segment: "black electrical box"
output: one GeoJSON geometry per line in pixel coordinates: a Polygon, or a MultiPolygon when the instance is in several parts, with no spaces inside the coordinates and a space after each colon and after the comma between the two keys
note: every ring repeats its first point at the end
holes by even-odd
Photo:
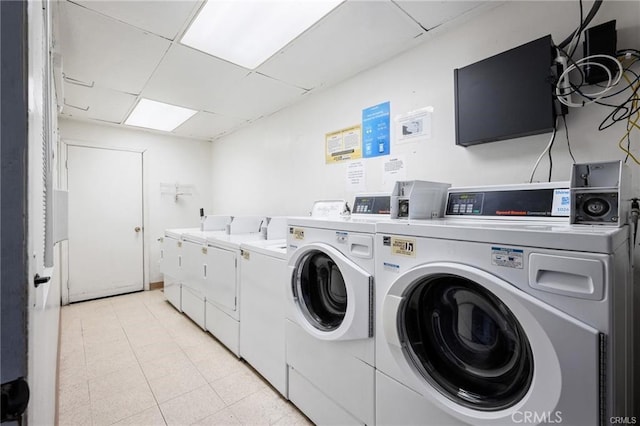
{"type": "MultiPolygon", "coordinates": [[[[583,48],[585,57],[593,55],[606,55],[616,57],[617,44],[616,19],[585,30],[583,48]]],[[[590,84],[594,84],[609,80],[609,76],[603,67],[606,67],[611,73],[611,79],[616,73],[618,68],[613,60],[603,58],[593,58],[588,61],[593,62],[603,65],[601,66],[588,64],[584,66],[585,83],[590,84]]]]}

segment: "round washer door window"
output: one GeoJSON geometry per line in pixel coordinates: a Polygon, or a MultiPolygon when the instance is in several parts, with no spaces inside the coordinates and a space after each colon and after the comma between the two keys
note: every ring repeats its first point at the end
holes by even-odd
{"type": "Polygon", "coordinates": [[[399,331],[408,357],[426,380],[445,396],[457,403],[478,410],[491,411],[504,409],[517,403],[527,392],[532,382],[534,364],[530,344],[520,324],[508,307],[489,291],[473,281],[455,275],[440,275],[423,279],[411,288],[400,311],[399,331]]]}
{"type": "Polygon", "coordinates": [[[307,319],[314,327],[322,331],[331,331],[336,329],[342,324],[347,308],[347,291],[342,273],[330,256],[318,250],[314,250],[303,256],[298,264],[295,285],[300,308],[307,319]]]}

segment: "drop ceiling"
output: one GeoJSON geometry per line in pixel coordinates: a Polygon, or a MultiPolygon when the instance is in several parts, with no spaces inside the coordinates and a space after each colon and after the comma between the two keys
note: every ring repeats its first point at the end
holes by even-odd
{"type": "Polygon", "coordinates": [[[304,99],[311,93],[335,84],[384,61],[424,41],[428,32],[488,8],[486,1],[374,0],[346,0],[313,26],[255,69],[250,70],[209,55],[181,44],[180,39],[204,1],[183,0],[171,1],[163,0],[125,1],[67,0],[54,3],[54,72],[61,116],[128,127],[123,124],[140,97],[197,110],[197,114],[170,133],[185,137],[212,140],[304,99]]]}

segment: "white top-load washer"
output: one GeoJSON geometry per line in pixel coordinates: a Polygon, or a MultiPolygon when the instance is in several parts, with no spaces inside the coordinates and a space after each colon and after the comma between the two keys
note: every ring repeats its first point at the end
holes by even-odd
{"type": "Polygon", "coordinates": [[[185,232],[192,230],[196,228],[183,228],[179,229],[167,229],[164,233],[164,237],[158,239],[160,246],[160,251],[159,270],[164,276],[164,287],[163,289],[165,297],[177,310],[182,311],[181,294],[181,289],[183,277],[182,262],[182,237],[185,232]]]}
{"type": "Polygon", "coordinates": [[[286,217],[272,217],[268,223],[266,240],[246,242],[241,244],[240,268],[240,299],[242,307],[240,311],[240,355],[276,389],[287,398],[287,372],[285,356],[285,318],[284,314],[287,277],[286,248],[286,217]]]}
{"type": "Polygon", "coordinates": [[[226,229],[233,220],[231,216],[206,216],[206,230],[198,229],[188,230],[182,234],[182,259],[181,257],[183,275],[182,282],[182,311],[198,325],[205,330],[205,304],[203,254],[203,249],[206,250],[207,238],[226,234],[226,229]]]}
{"type": "Polygon", "coordinates": [[[222,235],[214,235],[207,238],[207,245],[202,251],[204,255],[203,272],[204,276],[205,314],[205,321],[206,329],[232,351],[236,356],[240,356],[239,346],[240,320],[240,309],[239,290],[240,274],[239,270],[240,244],[264,239],[260,229],[267,223],[267,218],[256,216],[235,217],[228,228],[228,232],[222,235]]]}
{"type": "Polygon", "coordinates": [[[478,221],[446,219],[430,221],[386,222],[378,224],[376,239],[376,424],[381,425],[393,424],[484,425],[540,424],[597,425],[608,424],[610,417],[638,415],[632,409],[631,324],[633,295],[628,227],[573,226],[566,223],[478,221]]]}
{"type": "Polygon", "coordinates": [[[389,217],[389,195],[376,198],[385,205],[382,210],[378,210],[374,201],[371,209],[364,209],[357,198],[353,210],[363,214],[358,216],[326,218],[305,217],[288,219],[287,251],[288,265],[286,327],[286,357],[288,369],[289,399],[317,424],[374,424],[374,342],[373,338],[374,304],[374,241],[376,221],[389,217]],[[373,215],[384,210],[384,216],[373,215]],[[361,218],[369,214],[371,219],[361,218]]]}
{"type": "Polygon", "coordinates": [[[226,226],[231,222],[232,216],[216,215],[209,216],[201,216],[201,224],[200,228],[182,228],[166,229],[163,237],[159,238],[160,248],[160,254],[159,267],[160,271],[164,276],[164,282],[163,291],[166,299],[178,310],[182,312],[182,284],[185,278],[186,271],[183,266],[184,256],[184,252],[182,248],[184,237],[187,233],[196,233],[203,230],[208,231],[216,231],[225,230],[226,226]]]}

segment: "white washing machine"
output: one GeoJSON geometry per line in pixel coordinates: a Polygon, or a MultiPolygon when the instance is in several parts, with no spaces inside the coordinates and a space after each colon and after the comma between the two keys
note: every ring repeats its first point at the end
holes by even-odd
{"type": "Polygon", "coordinates": [[[472,222],[454,220],[378,223],[376,239],[376,421],[377,425],[400,424],[475,425],[532,424],[603,425],[612,417],[638,415],[632,412],[631,351],[632,286],[628,227],[617,228],[546,223],[502,224],[498,221],[472,222]]]}
{"type": "Polygon", "coordinates": [[[288,222],[288,269],[286,337],[286,358],[288,367],[289,399],[317,424],[373,424],[374,418],[373,268],[374,264],[373,246],[375,223],[345,219],[290,218],[288,222]]]}
{"type": "Polygon", "coordinates": [[[241,244],[240,269],[240,298],[242,306],[240,313],[240,355],[276,389],[287,398],[287,370],[285,356],[285,298],[288,272],[286,258],[286,218],[271,218],[267,230],[267,239],[249,242],[241,244]]]}
{"type": "Polygon", "coordinates": [[[182,250],[183,238],[184,233],[197,230],[197,228],[183,228],[181,229],[169,229],[165,230],[164,237],[159,239],[160,245],[160,256],[159,267],[160,271],[164,276],[164,287],[163,289],[165,297],[175,308],[182,312],[182,303],[181,290],[183,278],[182,260],[183,254],[182,250]]]}
{"type": "Polygon", "coordinates": [[[182,234],[181,255],[182,284],[181,289],[182,311],[200,327],[205,329],[205,280],[204,276],[206,272],[204,267],[207,242],[207,238],[212,238],[218,236],[226,235],[226,229],[232,221],[231,216],[207,216],[206,231],[198,229],[192,230],[187,230],[182,234]]]}
{"type": "Polygon", "coordinates": [[[205,328],[217,338],[237,356],[239,356],[240,312],[239,288],[240,276],[239,268],[240,246],[243,243],[265,239],[260,231],[262,227],[267,222],[265,217],[250,217],[235,217],[229,226],[228,233],[207,237],[207,246],[203,249],[204,259],[203,269],[205,305],[205,328]]]}

